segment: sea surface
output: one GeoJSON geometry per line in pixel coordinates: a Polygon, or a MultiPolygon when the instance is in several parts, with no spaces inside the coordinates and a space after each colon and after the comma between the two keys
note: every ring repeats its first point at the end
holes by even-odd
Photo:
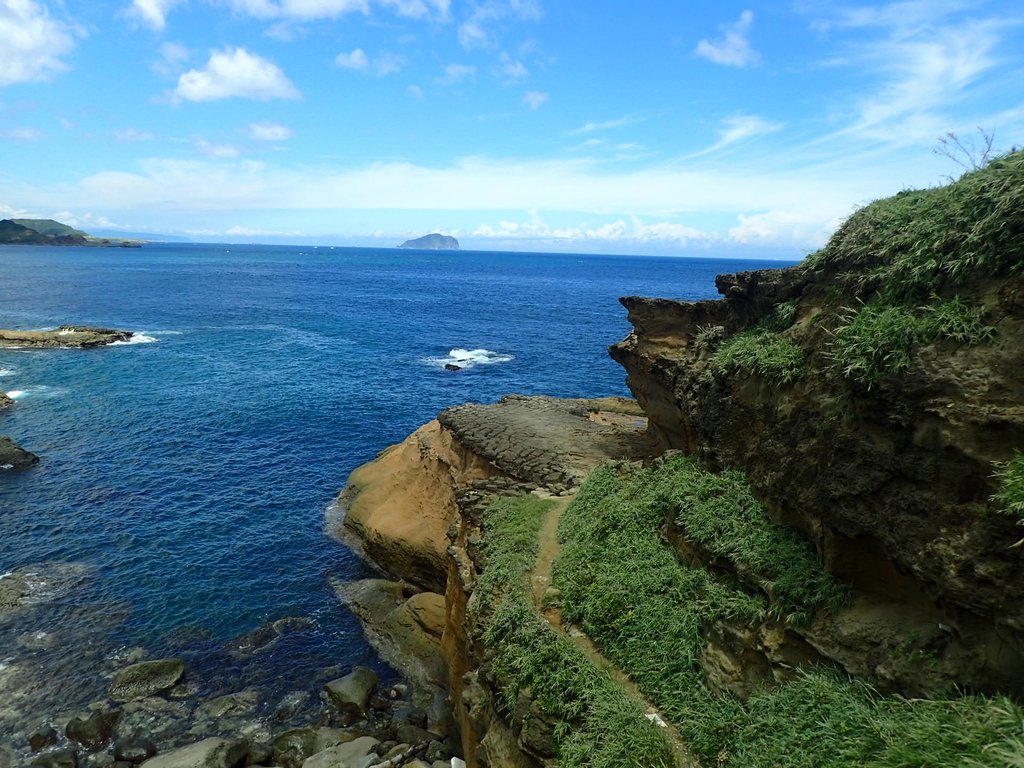
{"type": "Polygon", "coordinates": [[[0,574],[35,568],[41,573],[35,608],[0,618],[0,738],[38,726],[54,711],[72,711],[102,694],[110,669],[122,660],[183,654],[200,681],[229,677],[283,692],[311,685],[323,668],[368,664],[388,673],[365,643],[355,619],[337,603],[330,583],[369,575],[373,571],[325,531],[325,512],[352,470],[453,403],[494,401],[506,393],[582,396],[627,395],[623,373],[605,349],[630,331],[619,295],[649,295],[691,300],[715,297],[715,274],[784,264],[738,260],[151,243],[140,250],[0,246],[0,328],[43,329],[70,322],[126,329],[140,335],[130,343],[92,350],[0,350],[0,385],[17,403],[0,414],[0,431],[43,458],[24,472],[0,471],[0,574]],[[225,650],[242,635],[287,616],[305,618],[266,652],[240,661],[225,650]]]}

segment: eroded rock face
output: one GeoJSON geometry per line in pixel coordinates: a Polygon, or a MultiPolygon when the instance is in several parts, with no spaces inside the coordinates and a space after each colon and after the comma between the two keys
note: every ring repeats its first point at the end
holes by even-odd
{"type": "Polygon", "coordinates": [[[808,633],[806,640],[854,674],[872,676],[888,688],[916,693],[954,683],[970,689],[1023,691],[1024,683],[1024,554],[1016,544],[1022,530],[992,503],[994,462],[1008,461],[1024,443],[1024,278],[979,280],[961,288],[960,297],[983,310],[985,320],[997,330],[993,341],[972,346],[942,340],[915,350],[910,371],[885,377],[871,389],[836,374],[829,366],[830,333],[841,311],[829,298],[830,278],[799,267],[719,277],[717,284],[724,300],[694,303],[631,297],[622,299],[635,330],[609,352],[628,372],[628,384],[650,419],[650,432],[660,445],[698,455],[712,468],[733,467],[743,470],[776,521],[797,528],[814,542],[828,569],[873,605],[808,633]],[[702,344],[717,327],[722,338],[757,322],[781,301],[796,301],[796,321],[785,335],[806,353],[806,373],[793,383],[777,386],[756,375],[725,374],[712,363],[713,345],[702,344]],[[927,656],[930,674],[890,661],[900,645],[927,656]]]}

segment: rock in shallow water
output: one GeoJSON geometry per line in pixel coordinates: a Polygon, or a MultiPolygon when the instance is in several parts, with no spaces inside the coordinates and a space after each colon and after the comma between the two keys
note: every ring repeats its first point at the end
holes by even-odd
{"type": "Polygon", "coordinates": [[[0,469],[24,469],[39,461],[39,457],[32,453],[21,448],[12,441],[10,437],[0,437],[0,469]]]}
{"type": "Polygon", "coordinates": [[[76,717],[69,722],[65,729],[65,733],[69,739],[93,751],[101,749],[108,743],[121,716],[121,711],[116,709],[95,712],[86,717],[76,717]]]}
{"type": "Polygon", "coordinates": [[[135,664],[116,673],[109,687],[111,697],[119,701],[146,698],[175,685],[184,673],[184,663],[179,659],[162,659],[135,664]]]}
{"type": "Polygon", "coordinates": [[[372,670],[365,667],[355,667],[352,672],[345,676],[327,683],[324,687],[325,699],[340,712],[351,716],[362,717],[366,712],[369,705],[370,697],[378,682],[378,675],[372,670]]]}

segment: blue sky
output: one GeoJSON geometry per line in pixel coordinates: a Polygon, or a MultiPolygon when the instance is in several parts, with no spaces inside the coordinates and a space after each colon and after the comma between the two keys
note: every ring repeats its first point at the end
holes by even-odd
{"type": "Polygon", "coordinates": [[[1003,150],[1024,142],[1024,10],[1017,0],[978,1],[711,3],[505,0],[0,0],[0,216],[49,216],[90,229],[182,234],[196,240],[388,245],[435,230],[455,235],[466,247],[520,250],[797,257],[819,246],[854,207],[905,188],[937,185],[961,169],[933,150],[948,131],[969,141],[985,128],[1003,150]]]}

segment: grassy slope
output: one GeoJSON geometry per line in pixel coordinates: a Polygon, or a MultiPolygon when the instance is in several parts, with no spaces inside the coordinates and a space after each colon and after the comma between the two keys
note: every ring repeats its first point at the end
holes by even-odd
{"type": "Polygon", "coordinates": [[[964,697],[941,701],[914,701],[882,696],[831,671],[807,670],[800,679],[757,694],[744,704],[729,696],[716,696],[708,689],[698,662],[703,646],[702,626],[723,615],[754,622],[770,612],[789,616],[810,609],[810,603],[835,601],[837,592],[800,542],[762,517],[734,472],[723,478],[702,471],[688,459],[676,457],[657,469],[621,473],[611,466],[595,472],[562,517],[563,554],[555,573],[566,618],[578,623],[673,721],[706,764],[747,768],[790,766],[833,768],[857,766],[1001,766],[1015,755],[1024,756],[1024,711],[1008,700],[964,697]],[[668,516],[680,516],[691,535],[705,546],[728,548],[736,561],[771,581],[809,585],[790,594],[774,596],[785,604],[778,608],[763,594],[714,579],[707,570],[682,566],[659,538],[659,527],[668,516]],[[686,519],[711,523],[711,529],[688,525],[686,519]],[[773,553],[780,545],[787,554],[773,553]]]}

